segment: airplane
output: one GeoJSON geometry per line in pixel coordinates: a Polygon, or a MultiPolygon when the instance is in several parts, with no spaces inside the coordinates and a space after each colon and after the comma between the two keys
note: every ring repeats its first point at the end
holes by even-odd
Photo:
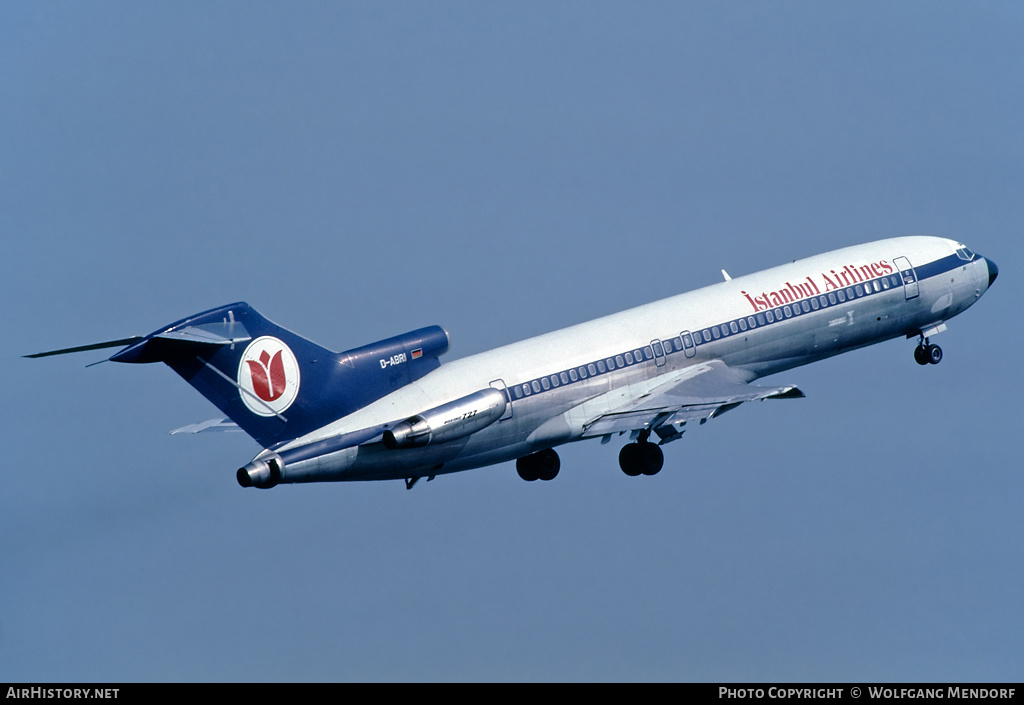
{"type": "Polygon", "coordinates": [[[901,336],[919,339],[913,355],[919,365],[940,363],[943,351],[929,340],[985,293],[999,274],[994,262],[949,239],[911,235],[841,249],[733,279],[723,270],[723,282],[446,363],[439,362],[450,346],[446,330],[433,325],[336,354],[269,321],[245,302],[237,302],[192,315],[146,335],[29,355],[38,357],[121,346],[108,360],[125,363],[164,362],[228,416],[182,428],[178,432],[243,429],[265,449],[235,473],[239,485],[264,489],[287,483],[402,479],[410,490],[418,480],[514,460],[523,480],[552,480],[561,468],[556,446],[598,437],[603,444],[628,432],[618,465],[629,476],[654,475],[664,467],[663,446],[682,437],[687,425],[700,425],[748,401],[804,397],[796,385],[754,386],[756,379],[901,336]]]}

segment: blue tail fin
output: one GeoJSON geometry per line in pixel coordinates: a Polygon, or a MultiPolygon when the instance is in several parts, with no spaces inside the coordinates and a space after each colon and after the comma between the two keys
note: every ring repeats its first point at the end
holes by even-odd
{"type": "Polygon", "coordinates": [[[435,325],[341,353],[334,353],[269,321],[243,301],[190,316],[135,341],[111,357],[113,361],[132,363],[164,362],[264,447],[271,447],[310,432],[358,409],[439,367],[438,357],[449,349],[447,332],[435,325]]]}

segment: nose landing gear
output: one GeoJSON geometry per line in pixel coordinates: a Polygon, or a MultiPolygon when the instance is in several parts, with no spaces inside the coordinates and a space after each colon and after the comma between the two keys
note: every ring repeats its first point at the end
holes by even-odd
{"type": "Polygon", "coordinates": [[[942,359],[943,354],[941,348],[936,345],[928,343],[928,339],[922,336],[921,340],[914,352],[914,357],[916,362],[921,365],[932,364],[938,364],[942,359]]]}

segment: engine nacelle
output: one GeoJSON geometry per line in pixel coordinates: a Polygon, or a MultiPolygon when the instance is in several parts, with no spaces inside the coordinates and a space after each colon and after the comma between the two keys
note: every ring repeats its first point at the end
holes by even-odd
{"type": "Polygon", "coordinates": [[[237,480],[242,487],[272,488],[280,481],[282,462],[279,456],[272,455],[261,459],[256,459],[238,470],[236,474],[237,480]]]}
{"type": "Polygon", "coordinates": [[[383,434],[383,443],[391,450],[420,447],[433,443],[439,443],[464,437],[484,428],[502,417],[507,407],[507,398],[503,391],[493,388],[487,388],[408,418],[383,434]]]}

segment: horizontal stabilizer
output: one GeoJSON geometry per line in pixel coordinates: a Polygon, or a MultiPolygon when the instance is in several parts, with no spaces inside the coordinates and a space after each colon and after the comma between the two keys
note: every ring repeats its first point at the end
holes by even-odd
{"type": "Polygon", "coordinates": [[[28,358],[38,358],[56,355],[81,352],[114,347],[122,347],[130,345],[143,339],[143,336],[133,336],[133,337],[87,345],[43,352],[22,356],[28,358]]]}
{"type": "Polygon", "coordinates": [[[250,341],[252,337],[239,322],[220,322],[191,326],[187,326],[181,329],[168,331],[156,335],[153,337],[169,340],[216,345],[232,344],[250,341]]]}
{"type": "Polygon", "coordinates": [[[134,336],[127,338],[25,355],[26,358],[36,358],[116,347],[128,347],[152,339],[211,345],[225,345],[246,342],[252,339],[242,324],[236,321],[225,321],[184,327],[176,330],[169,330],[147,336],[134,336]]]}
{"type": "Polygon", "coordinates": [[[171,435],[182,434],[194,434],[208,432],[228,432],[241,431],[241,428],[235,423],[223,418],[217,418],[204,421],[179,428],[171,431],[171,435]]]}

